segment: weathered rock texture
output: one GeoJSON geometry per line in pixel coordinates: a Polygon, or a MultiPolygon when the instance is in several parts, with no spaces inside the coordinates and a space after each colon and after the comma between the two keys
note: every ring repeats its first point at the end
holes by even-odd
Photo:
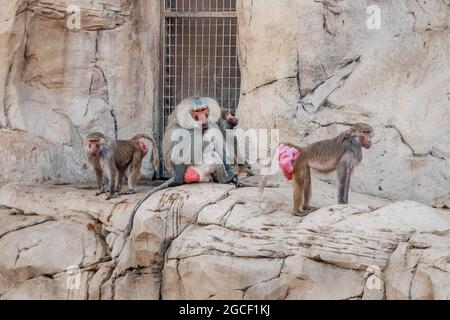
{"type": "Polygon", "coordinates": [[[238,113],[244,127],[279,128],[283,140],[305,144],[341,132],[350,123],[358,121],[370,123],[375,129],[375,146],[365,156],[361,169],[356,174],[353,184],[358,190],[375,195],[416,200],[434,205],[450,204],[450,30],[450,3],[446,0],[427,1],[423,0],[414,1],[290,0],[240,0],[238,5],[242,83],[242,93],[238,113]],[[367,26],[367,7],[376,4],[381,10],[381,30],[370,30],[367,26]]]}
{"type": "MultiPolygon", "coordinates": [[[[0,186],[0,255],[0,299],[28,298],[83,299],[170,299],[181,298],[240,299],[383,299],[450,299],[450,217],[448,211],[438,210],[410,201],[392,203],[360,194],[351,194],[354,205],[325,207],[334,203],[335,187],[314,181],[316,202],[324,208],[302,220],[291,215],[290,188],[267,190],[264,198],[259,200],[254,189],[235,190],[229,186],[188,186],[155,194],[139,211],[131,239],[124,239],[123,231],[138,195],[105,202],[93,196],[93,191],[66,186],[22,184],[39,182],[84,183],[90,180],[82,150],[82,136],[97,129],[113,137],[127,138],[139,131],[159,134],[160,1],[136,0],[0,0],[0,186]],[[69,5],[80,6],[81,22],[79,30],[66,28],[73,17],[66,11],[69,5]],[[68,277],[67,269],[80,268],[80,277],[68,277]]],[[[354,191],[401,200],[410,199],[439,207],[450,207],[450,62],[449,0],[376,1],[381,10],[381,30],[368,29],[366,7],[375,1],[327,0],[237,0],[242,91],[238,111],[243,128],[281,128],[281,139],[304,144],[343,131],[351,122],[362,121],[372,124],[376,132],[374,147],[366,153],[352,183],[354,191]]],[[[144,172],[151,176],[148,160],[144,172]]]]}
{"type": "Polygon", "coordinates": [[[314,202],[323,208],[303,219],[291,215],[290,186],[267,190],[263,199],[258,198],[256,188],[238,190],[226,185],[192,185],[160,192],[151,197],[138,212],[131,238],[124,239],[123,232],[133,206],[139,196],[122,198],[107,202],[93,195],[94,191],[65,187],[12,184],[4,187],[0,193],[0,248],[0,299],[310,299],[450,299],[450,213],[410,201],[393,203],[359,194],[350,194],[354,205],[334,207],[334,187],[315,180],[316,190],[314,202]],[[66,270],[71,267],[79,268],[78,288],[68,287],[70,276],[66,270]]]}
{"type": "MultiPolygon", "coordinates": [[[[354,180],[354,187],[365,193],[398,199],[411,199],[437,206],[450,206],[450,82],[450,34],[448,30],[450,6],[448,0],[424,1],[278,0],[237,0],[240,62],[242,77],[241,100],[238,112],[243,127],[279,128],[282,139],[303,144],[335,134],[345,129],[348,123],[359,121],[369,122],[376,128],[375,146],[367,155],[354,180]],[[370,30],[367,26],[367,6],[377,4],[381,10],[381,30],[370,30]]],[[[134,0],[108,0],[102,1],[70,0],[32,1],[22,0],[0,0],[0,157],[0,185],[15,181],[31,182],[54,181],[69,183],[87,181],[89,176],[81,150],[82,137],[89,131],[100,130],[112,136],[127,138],[139,131],[159,135],[160,23],[160,1],[134,0]],[[69,5],[79,6],[81,15],[80,29],[68,29],[73,17],[66,11],[69,5]]],[[[149,160],[143,170],[150,177],[149,160]]]]}
{"type": "Polygon", "coordinates": [[[85,181],[88,176],[82,149],[82,139],[88,132],[101,131],[113,137],[129,138],[138,132],[159,133],[154,128],[159,87],[159,1],[133,0],[90,1],[80,0],[28,1],[24,0],[0,0],[0,27],[0,142],[0,184],[16,181],[58,181],[62,182],[85,181]],[[67,10],[70,5],[80,6],[80,29],[68,29],[67,24],[73,21],[67,10]]]}

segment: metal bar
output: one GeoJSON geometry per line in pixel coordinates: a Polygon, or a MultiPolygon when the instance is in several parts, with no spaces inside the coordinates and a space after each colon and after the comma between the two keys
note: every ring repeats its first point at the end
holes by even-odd
{"type": "Polygon", "coordinates": [[[216,97],[217,93],[216,94],[217,82],[217,59],[218,35],[218,18],[215,18],[215,24],[216,28],[215,35],[215,45],[214,60],[213,58],[214,64],[214,71],[213,80],[214,78],[213,85],[213,93],[212,97],[216,97]]]}
{"type": "Polygon", "coordinates": [[[239,101],[240,79],[238,52],[236,47],[237,27],[237,18],[235,0],[200,0],[167,0],[163,0],[165,5],[161,6],[162,16],[162,71],[161,92],[163,111],[162,127],[164,130],[167,123],[168,117],[179,101],[193,94],[209,96],[218,100],[221,104],[234,112],[239,101]]]}
{"type": "Polygon", "coordinates": [[[191,72],[191,19],[188,19],[188,39],[187,56],[188,64],[187,83],[187,97],[191,96],[190,86],[191,84],[190,78],[192,73],[191,72]]]}
{"type": "Polygon", "coordinates": [[[181,89],[180,87],[181,95],[180,100],[182,100],[184,95],[184,65],[183,67],[184,59],[184,23],[181,19],[181,25],[182,29],[181,36],[182,41],[181,46],[181,67],[180,65],[181,71],[181,89]]]}
{"type": "Polygon", "coordinates": [[[203,83],[204,73],[204,45],[205,47],[204,40],[204,19],[201,19],[201,58],[200,77],[200,95],[204,95],[203,91],[204,89],[203,83]]]}
{"type": "Polygon", "coordinates": [[[221,69],[221,89],[220,87],[221,93],[221,106],[225,105],[224,104],[224,69],[225,49],[225,20],[227,19],[222,19],[222,49],[221,60],[222,64],[221,69]]]}
{"type": "Polygon", "coordinates": [[[170,107],[174,107],[177,102],[177,90],[178,66],[178,57],[177,53],[178,45],[177,39],[178,35],[178,19],[174,18],[173,17],[174,25],[174,47],[175,45],[174,52],[174,58],[175,56],[174,63],[174,71],[173,75],[175,79],[174,84],[175,88],[174,97],[172,103],[170,107]]]}
{"type": "Polygon", "coordinates": [[[179,11],[175,12],[171,11],[168,11],[163,13],[164,17],[169,17],[190,18],[227,18],[225,17],[233,18],[237,17],[237,13],[232,11],[228,12],[205,12],[207,11],[201,12],[187,12],[183,11],[183,12],[179,11]]]}
{"type": "Polygon", "coordinates": [[[232,22],[232,20],[230,19],[228,19],[230,24],[230,32],[228,40],[228,58],[227,56],[228,62],[228,85],[227,89],[228,93],[228,109],[231,110],[231,38],[233,34],[233,31],[231,26],[232,22]]]}
{"type": "MultiPolygon", "coordinates": [[[[208,53],[207,72],[207,96],[209,96],[210,88],[210,83],[211,75],[210,77],[211,69],[211,43],[212,45],[211,36],[211,28],[212,18],[208,19],[208,53]]],[[[210,1],[212,0],[208,0],[210,1]]]]}
{"type": "MultiPolygon", "coordinates": [[[[195,19],[194,32],[193,36],[194,40],[194,86],[193,95],[196,95],[201,96],[201,93],[198,93],[197,80],[197,66],[198,68],[197,61],[197,35],[198,33],[197,28],[198,24],[198,19],[195,19]]],[[[197,0],[196,1],[196,6],[197,4],[197,0]]]]}
{"type": "Polygon", "coordinates": [[[239,32],[239,26],[237,20],[236,21],[236,37],[233,39],[235,44],[235,56],[236,64],[235,62],[236,74],[236,95],[237,95],[235,103],[236,109],[237,109],[239,104],[240,98],[241,77],[240,68],[239,50],[238,45],[240,33],[239,32]]]}

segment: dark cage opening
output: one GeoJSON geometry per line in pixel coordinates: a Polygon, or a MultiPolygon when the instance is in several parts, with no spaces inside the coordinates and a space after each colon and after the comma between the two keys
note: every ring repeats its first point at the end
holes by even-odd
{"type": "Polygon", "coordinates": [[[237,29],[236,0],[165,0],[163,8],[163,52],[162,56],[163,72],[162,87],[163,117],[163,132],[166,127],[168,118],[175,107],[182,99],[193,96],[204,96],[215,98],[222,106],[235,111],[239,101],[240,89],[240,74],[237,47],[237,29]]]}

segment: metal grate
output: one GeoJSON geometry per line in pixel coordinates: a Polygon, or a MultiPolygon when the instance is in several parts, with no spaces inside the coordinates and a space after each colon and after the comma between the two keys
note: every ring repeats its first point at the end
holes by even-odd
{"type": "Polygon", "coordinates": [[[164,3],[164,11],[185,12],[236,12],[236,0],[165,0],[164,3]]]}
{"type": "Polygon", "coordinates": [[[239,101],[240,87],[240,73],[237,52],[237,31],[236,0],[165,0],[164,5],[163,20],[163,78],[162,82],[163,122],[163,131],[166,127],[168,118],[176,105],[184,98],[195,96],[204,96],[215,98],[222,106],[235,111],[239,101]]]}

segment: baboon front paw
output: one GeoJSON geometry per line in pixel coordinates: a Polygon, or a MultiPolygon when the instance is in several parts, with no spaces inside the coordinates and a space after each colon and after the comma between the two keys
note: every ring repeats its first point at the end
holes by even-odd
{"type": "Polygon", "coordinates": [[[103,194],[108,193],[105,191],[98,191],[98,193],[97,191],[95,195],[98,196],[102,195],[103,194]]]}
{"type": "Polygon", "coordinates": [[[117,198],[117,195],[108,195],[108,197],[106,198],[106,202],[107,201],[117,198]]]}
{"type": "Polygon", "coordinates": [[[319,208],[320,207],[312,206],[305,206],[303,211],[306,212],[310,213],[318,210],[319,208]]]}
{"type": "Polygon", "coordinates": [[[308,211],[304,211],[294,210],[293,213],[294,215],[299,217],[303,217],[307,216],[310,212],[308,211]]]}
{"type": "Polygon", "coordinates": [[[241,183],[237,181],[237,182],[232,183],[237,187],[235,188],[244,188],[245,186],[241,183]]]}

